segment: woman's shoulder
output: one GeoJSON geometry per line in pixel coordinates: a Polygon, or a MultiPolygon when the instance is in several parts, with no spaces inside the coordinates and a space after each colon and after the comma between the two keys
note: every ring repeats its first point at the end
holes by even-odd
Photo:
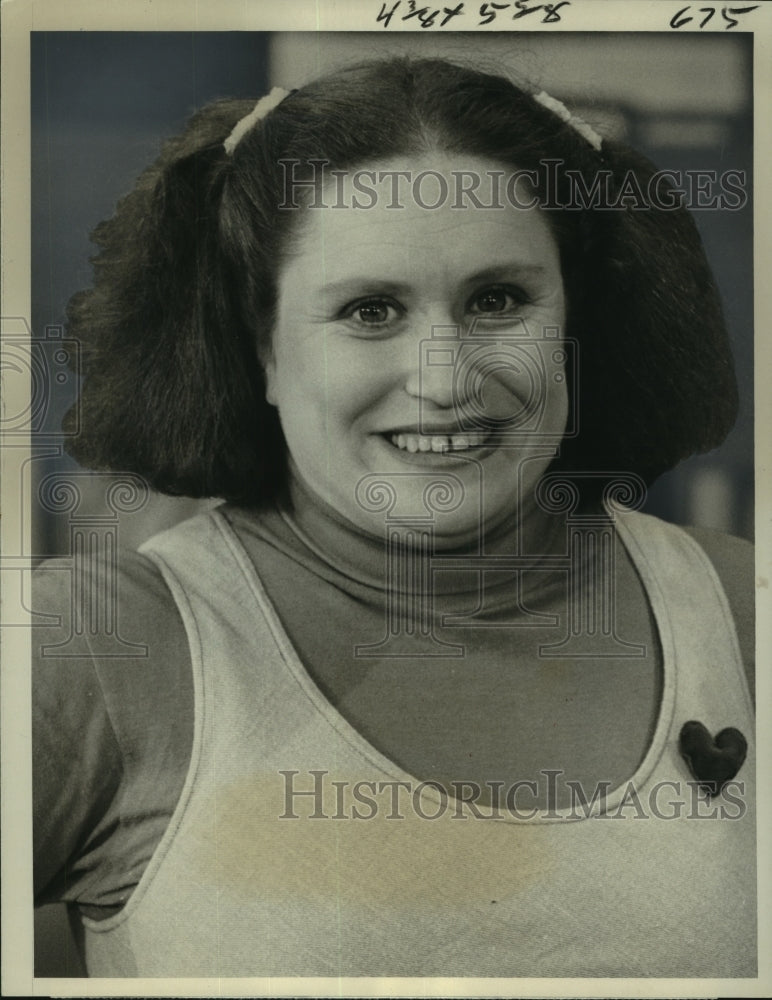
{"type": "Polygon", "coordinates": [[[86,593],[85,587],[108,588],[115,586],[129,600],[135,602],[151,596],[153,600],[171,598],[159,568],[152,560],[138,550],[128,549],[118,549],[113,556],[104,554],[99,558],[60,556],[45,559],[34,568],[32,574],[33,593],[38,599],[56,603],[72,597],[73,593],[86,593]]]}
{"type": "Polygon", "coordinates": [[[741,653],[752,695],[754,691],[755,671],[755,574],[754,545],[747,540],[713,529],[695,526],[688,526],[683,529],[697,542],[709,558],[724,589],[735,623],[741,653]]]}
{"type": "Polygon", "coordinates": [[[34,570],[32,583],[33,749],[36,860],[35,876],[37,899],[79,899],[94,879],[75,862],[84,843],[99,851],[107,851],[95,841],[137,797],[131,790],[133,775],[145,772],[164,776],[153,793],[155,805],[173,806],[186,772],[193,727],[193,690],[189,651],[184,626],[173,598],[156,566],[141,554],[126,549],[107,565],[61,558],[47,560],[34,570]]]}
{"type": "Polygon", "coordinates": [[[151,671],[157,683],[170,671],[179,676],[181,664],[189,663],[188,646],[183,622],[172,595],[155,563],[140,552],[127,549],[118,551],[113,559],[91,560],[62,557],[45,560],[32,573],[33,662],[46,673],[74,673],[96,669],[100,679],[109,687],[120,678],[135,676],[144,680],[151,671]]]}

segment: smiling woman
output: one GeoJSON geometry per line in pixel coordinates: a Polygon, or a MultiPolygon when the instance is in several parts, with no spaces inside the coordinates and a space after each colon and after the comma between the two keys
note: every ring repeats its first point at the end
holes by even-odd
{"type": "MultiPolygon", "coordinates": [[[[561,341],[543,341],[543,329],[564,330],[565,304],[559,250],[546,213],[534,208],[522,212],[508,206],[495,214],[443,206],[430,211],[409,199],[400,211],[393,210],[386,178],[395,170],[405,177],[422,175],[430,168],[447,177],[462,164],[458,156],[439,152],[374,165],[384,179],[375,189],[378,201],[366,212],[328,207],[309,212],[287,261],[280,270],[276,320],[265,364],[268,401],[276,406],[296,474],[350,522],[379,537],[383,533],[383,514],[366,509],[357,500],[357,485],[369,475],[399,476],[402,516],[422,517],[424,481],[404,475],[407,470],[454,470],[465,501],[438,518],[434,535],[438,546],[477,542],[481,520],[488,535],[517,514],[539,536],[552,518],[528,504],[515,510],[519,488],[528,499],[555,454],[544,446],[544,438],[562,439],[567,413],[566,377],[536,387],[516,353],[545,346],[554,351],[561,341]],[[458,382],[456,365],[421,366],[421,350],[436,329],[455,330],[459,345],[467,340],[473,323],[475,336],[509,347],[510,362],[485,379],[481,421],[467,397],[472,383],[458,382]],[[543,408],[538,429],[514,449],[493,430],[507,421],[512,427],[536,390],[543,408]]],[[[474,158],[463,162],[466,171],[482,176],[494,165],[474,158]]],[[[338,189],[349,196],[351,179],[339,175],[338,189]]]]}
{"type": "MultiPolygon", "coordinates": [[[[656,168],[630,149],[601,138],[550,96],[442,60],[370,61],[257,103],[224,101],[202,109],[98,231],[94,288],[72,299],[69,331],[86,345],[86,369],[73,452],[86,466],[138,472],[159,490],[226,501],[120,557],[121,638],[146,645],[148,656],[119,667],[105,636],[93,629],[65,673],[55,654],[61,629],[42,629],[36,685],[36,880],[38,901],[64,900],[79,912],[88,971],[101,976],[753,976],[755,968],[753,761],[746,546],[729,537],[700,537],[636,512],[648,484],[689,454],[715,446],[732,426],[737,398],[718,296],[693,223],[684,208],[638,202],[656,168]],[[614,208],[569,204],[579,177],[586,192],[600,171],[615,191],[614,208]],[[638,179],[634,206],[624,203],[631,173],[638,179]]],[[[49,562],[38,573],[36,607],[67,623],[70,575],[49,562]]],[[[105,589],[94,560],[83,567],[81,586],[105,589]]]]}

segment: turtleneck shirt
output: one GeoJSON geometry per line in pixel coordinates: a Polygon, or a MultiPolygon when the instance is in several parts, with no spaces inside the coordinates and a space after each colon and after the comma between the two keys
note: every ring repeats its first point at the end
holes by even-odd
{"type": "MultiPolygon", "coordinates": [[[[552,655],[566,630],[568,573],[549,559],[566,551],[566,525],[556,520],[527,570],[468,564],[469,549],[436,551],[420,598],[406,576],[389,576],[384,540],[364,533],[296,482],[287,500],[260,512],[228,505],[221,508],[258,572],[281,621],[309,675],[336,710],[387,758],[418,779],[477,788],[483,803],[491,783],[536,779],[550,768],[590,788],[605,780],[615,785],[633,773],[648,747],[661,696],[661,654],[646,594],[622,544],[614,544],[615,632],[624,655],[593,658],[552,655]]],[[[121,640],[146,646],[146,656],[101,656],[99,636],[91,637],[89,655],[58,658],[55,646],[69,636],[71,568],[68,560],[49,561],[35,574],[34,611],[58,617],[60,624],[35,630],[34,755],[36,902],[74,902],[91,918],[107,917],[125,905],[159,843],[180,796],[190,758],[194,711],[190,653],[180,613],[155,564],[139,553],[125,552],[120,557],[117,611],[121,640]]],[[[746,661],[752,646],[752,581],[748,544],[725,536],[693,532],[710,556],[726,589],[746,661]]],[[[523,552],[515,524],[484,540],[485,557],[523,552]]]]}

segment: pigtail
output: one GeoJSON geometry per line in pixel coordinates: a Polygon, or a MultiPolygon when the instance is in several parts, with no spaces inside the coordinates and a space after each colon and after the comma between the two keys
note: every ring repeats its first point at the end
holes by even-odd
{"type": "Polygon", "coordinates": [[[69,333],[83,341],[85,380],[77,406],[84,431],[72,440],[70,451],[84,466],[140,472],[158,491],[196,496],[223,496],[231,499],[256,500],[274,491],[267,484],[281,465],[274,412],[265,402],[254,331],[246,328],[239,305],[239,281],[222,243],[220,204],[231,165],[221,144],[250,103],[219,102],[194,118],[185,134],[167,146],[157,164],[142,176],[133,192],[120,202],[115,216],[97,228],[93,237],[102,250],[94,260],[95,288],[72,299],[68,312],[69,333]]]}
{"type": "Polygon", "coordinates": [[[589,210],[592,217],[584,228],[583,284],[573,289],[572,315],[579,318],[571,332],[581,342],[577,386],[581,423],[579,441],[563,443],[563,463],[576,465],[580,446],[583,466],[612,472],[633,469],[649,483],[689,455],[719,446],[737,418],[738,398],[731,350],[720,299],[695,222],[687,209],[678,206],[678,195],[660,183],[656,202],[646,194],[656,168],[643,156],[619,144],[604,142],[602,160],[597,167],[611,172],[610,200],[613,205],[625,190],[631,199],[627,208],[589,210]],[[631,414],[624,421],[609,421],[608,414],[631,414]]]}

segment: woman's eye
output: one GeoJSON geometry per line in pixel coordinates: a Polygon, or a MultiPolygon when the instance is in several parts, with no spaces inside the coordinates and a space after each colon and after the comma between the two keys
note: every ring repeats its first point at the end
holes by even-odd
{"type": "Polygon", "coordinates": [[[351,319],[363,325],[376,327],[383,326],[397,318],[401,311],[397,305],[387,300],[374,298],[375,299],[360,300],[345,307],[341,314],[343,319],[351,319]]]}
{"type": "Polygon", "coordinates": [[[484,290],[474,296],[470,302],[470,312],[479,315],[485,315],[508,314],[523,305],[527,300],[526,296],[518,290],[501,287],[492,287],[484,290]]]}

